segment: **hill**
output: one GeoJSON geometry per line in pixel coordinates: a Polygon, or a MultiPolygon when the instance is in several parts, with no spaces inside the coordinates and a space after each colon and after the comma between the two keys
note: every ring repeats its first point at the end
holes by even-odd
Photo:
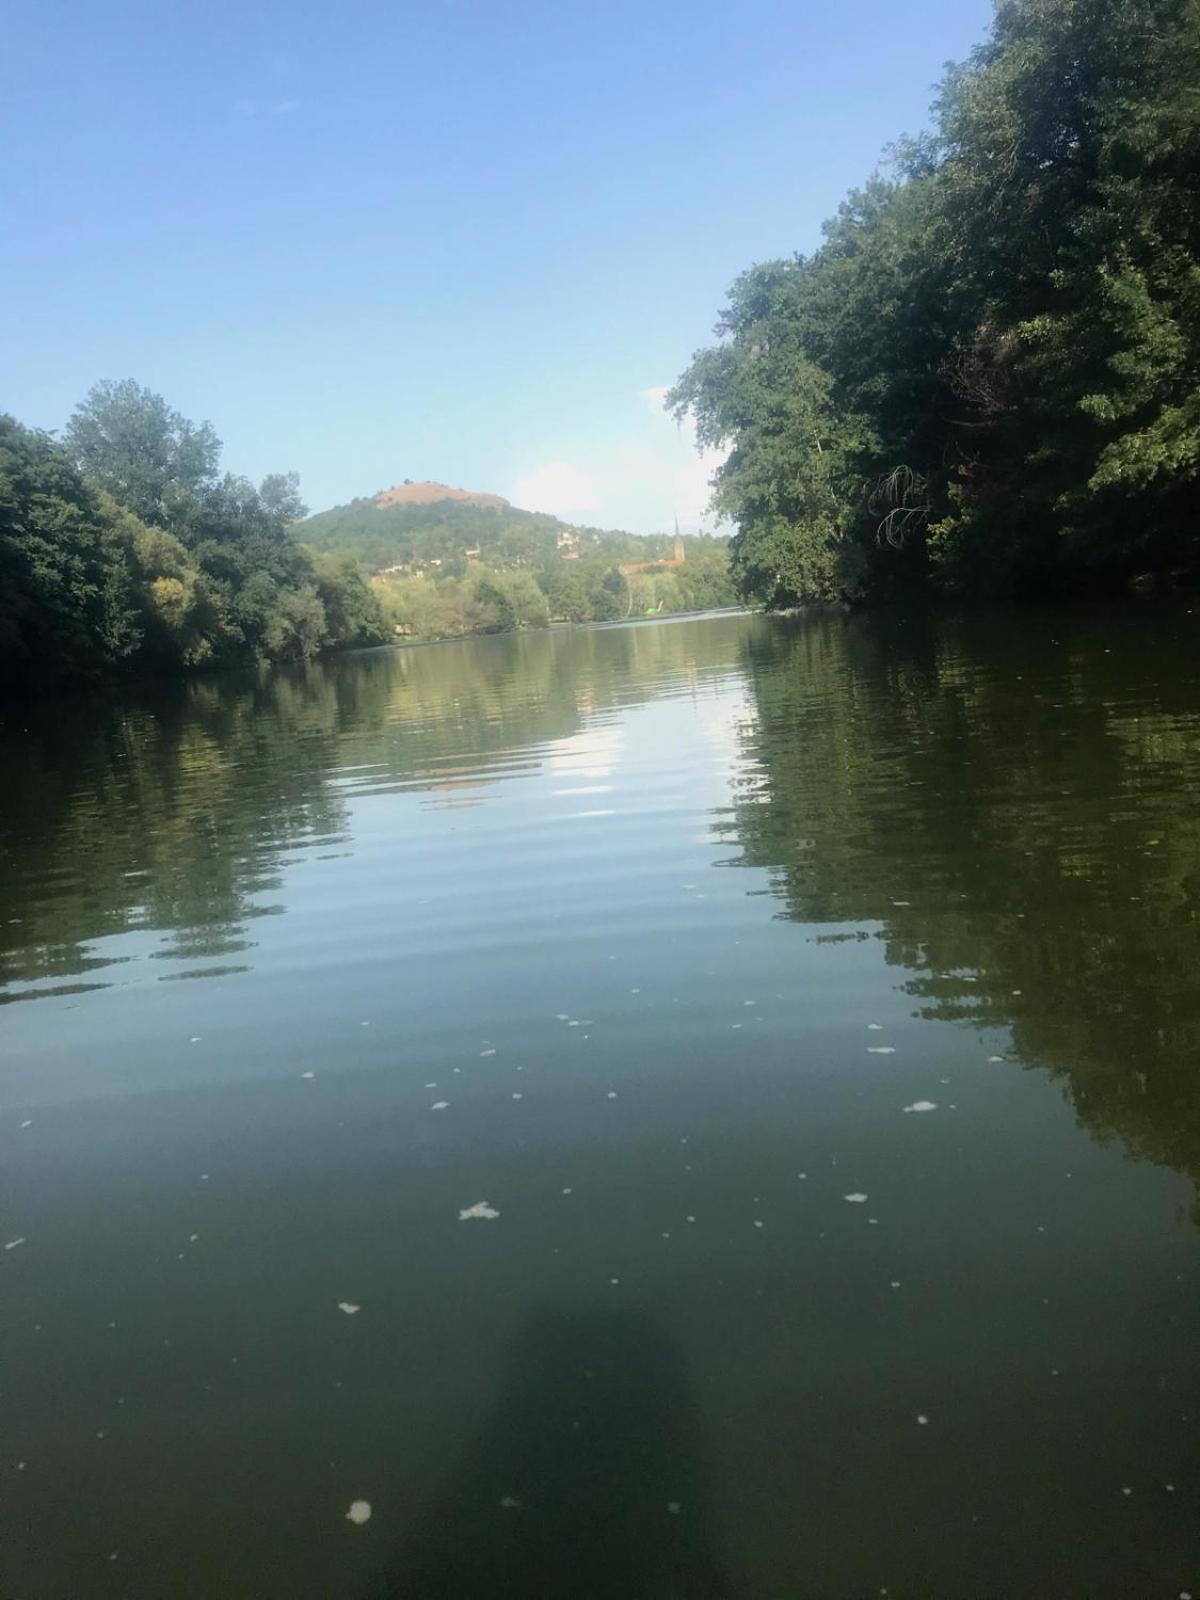
{"type": "Polygon", "coordinates": [[[602,554],[614,563],[671,556],[673,540],[664,535],[642,538],[616,531],[576,527],[550,515],[522,510],[493,493],[457,489],[434,482],[406,483],[308,517],[292,527],[297,538],[317,550],[354,556],[373,573],[435,569],[463,570],[469,560],[496,567],[540,567],[560,559],[572,560],[602,554]]]}
{"type": "Polygon", "coordinates": [[[426,505],[443,501],[451,501],[489,507],[496,509],[511,509],[509,501],[500,496],[485,492],[458,489],[433,481],[414,482],[407,480],[402,484],[379,492],[374,498],[374,503],[380,507],[396,505],[426,505]]]}

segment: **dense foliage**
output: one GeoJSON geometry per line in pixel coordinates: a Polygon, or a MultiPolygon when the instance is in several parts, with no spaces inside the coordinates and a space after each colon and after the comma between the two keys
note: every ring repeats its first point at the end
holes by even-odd
{"type": "Polygon", "coordinates": [[[674,407],[695,416],[701,443],[730,449],[715,482],[715,506],[738,524],[730,555],[741,592],[775,606],[812,598],[867,598],[913,578],[946,591],[990,595],[1104,586],[1200,566],[1200,0],[1001,0],[990,39],[941,85],[934,133],[898,148],[894,179],[875,178],[843,204],[814,255],[754,267],[733,285],[716,346],[698,354],[671,394],[674,407]]]}
{"type": "Polygon", "coordinates": [[[646,556],[662,540],[628,538],[628,545],[640,560],[623,563],[613,557],[627,553],[622,539],[615,546],[609,541],[570,561],[550,553],[537,565],[501,568],[447,558],[441,566],[397,573],[376,586],[386,614],[402,636],[429,639],[562,622],[610,621],[631,617],[685,613],[733,605],[737,598],[730,578],[727,541],[705,536],[684,538],[685,558],[681,566],[664,557],[661,565],[646,556]]]}
{"type": "Polygon", "coordinates": [[[409,638],[438,638],[467,633],[703,609],[734,603],[725,541],[706,537],[685,539],[686,564],[675,567],[673,540],[569,528],[557,519],[523,511],[451,501],[380,507],[368,499],[306,520],[295,473],[270,475],[259,485],[219,470],[221,446],[210,424],[192,424],[150,391],[126,381],[97,385],[73,414],[62,441],[0,416],[0,688],[15,690],[122,670],[160,673],[264,659],[310,658],[323,650],[409,638]],[[395,567],[388,581],[370,581],[359,561],[395,567]]]}
{"type": "Polygon", "coordinates": [[[62,444],[0,416],[0,672],[4,686],[92,676],[116,668],[162,671],[264,658],[310,657],[324,648],[381,641],[387,636],[383,613],[364,575],[353,561],[314,555],[289,536],[288,525],[303,511],[294,474],[270,476],[259,486],[218,470],[220,446],[210,426],[189,424],[154,394],[128,382],[98,385],[75,411],[62,444]]]}

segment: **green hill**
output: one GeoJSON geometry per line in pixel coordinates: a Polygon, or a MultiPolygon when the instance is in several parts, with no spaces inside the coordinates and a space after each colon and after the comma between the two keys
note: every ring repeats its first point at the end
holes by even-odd
{"type": "Polygon", "coordinates": [[[646,559],[669,554],[670,540],[663,536],[648,540],[621,533],[574,527],[553,516],[521,510],[495,495],[453,489],[437,483],[404,484],[312,516],[294,525],[295,536],[317,550],[353,555],[375,574],[395,568],[419,570],[436,565],[454,568],[472,559],[494,567],[542,566],[562,555],[583,556],[602,553],[611,560],[646,559]]]}

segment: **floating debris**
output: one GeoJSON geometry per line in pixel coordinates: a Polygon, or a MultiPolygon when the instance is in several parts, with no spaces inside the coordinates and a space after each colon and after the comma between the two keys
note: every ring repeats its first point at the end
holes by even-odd
{"type": "Polygon", "coordinates": [[[868,1047],[868,1053],[879,1054],[891,1054],[895,1053],[895,1048],[890,1046],[877,1046],[873,1047],[868,1047]]]}
{"type": "Polygon", "coordinates": [[[868,1198],[867,1194],[859,1192],[845,1194],[844,1200],[849,1203],[864,1203],[868,1198]]]}
{"type": "Polygon", "coordinates": [[[753,1223],[754,1227],[760,1229],[764,1227],[764,1222],[756,1218],[753,1223]]]}
{"type": "Polygon", "coordinates": [[[489,1057],[496,1054],[496,1050],[493,1046],[480,1051],[480,1057],[489,1057]]]}
{"type": "Polygon", "coordinates": [[[992,1055],[987,1058],[989,1063],[1002,1063],[1005,1058],[999,1055],[992,1055]]]}
{"type": "Polygon", "coordinates": [[[876,1022],[872,1022],[867,1025],[869,1031],[883,1031],[883,1025],[876,1022]]]}
{"type": "Polygon", "coordinates": [[[354,1500],[346,1514],[346,1519],[359,1527],[371,1519],[372,1509],[370,1503],[364,1500],[354,1500]]]}
{"type": "Polygon", "coordinates": [[[917,1424],[923,1426],[928,1425],[929,1419],[925,1414],[918,1414],[916,1418],[917,1424]]]}
{"type": "Polygon", "coordinates": [[[315,1078],[315,1073],[312,1071],[306,1071],[301,1074],[302,1079],[310,1080],[315,1078]]]}
{"type": "Polygon", "coordinates": [[[433,1102],[430,1108],[431,1111],[440,1111],[448,1108],[449,1102],[443,1101],[433,1102]]]}
{"type": "Polygon", "coordinates": [[[919,1100],[903,1108],[904,1113],[921,1113],[933,1111],[937,1109],[937,1103],[927,1100],[919,1100]]]}
{"type": "Polygon", "coordinates": [[[488,1202],[481,1201],[473,1205],[459,1211],[459,1220],[491,1220],[497,1218],[500,1214],[497,1209],[492,1208],[488,1202]]]}
{"type": "Polygon", "coordinates": [[[3,1248],[7,1251],[10,1251],[27,1242],[23,1236],[14,1239],[6,1243],[3,1248]]]}
{"type": "Polygon", "coordinates": [[[349,1316],[353,1316],[359,1312],[361,1308],[358,1304],[343,1301],[338,1303],[338,1309],[345,1314],[349,1316]]]}
{"type": "Polygon", "coordinates": [[[667,1510],[670,1515],[679,1515],[681,1510],[681,1503],[676,1501],[671,1501],[667,1503],[667,1510]]]}
{"type": "Polygon", "coordinates": [[[20,1127],[23,1130],[32,1126],[32,1119],[27,1119],[21,1122],[20,1127]]]}
{"type": "Polygon", "coordinates": [[[519,1101],[523,1099],[523,1094],[520,1092],[513,1092],[511,1098],[515,1101],[519,1101]]]}
{"type": "Polygon", "coordinates": [[[567,1187],[562,1189],[561,1193],[565,1196],[569,1196],[573,1193],[573,1189],[571,1187],[567,1187]]]}
{"type": "Polygon", "coordinates": [[[617,1097],[617,1093],[614,1091],[609,1091],[607,1094],[607,1098],[614,1101],[617,1097]]]}
{"type": "Polygon", "coordinates": [[[523,1504],[521,1500],[511,1495],[506,1495],[501,1498],[499,1503],[502,1508],[507,1509],[521,1509],[523,1504]]]}

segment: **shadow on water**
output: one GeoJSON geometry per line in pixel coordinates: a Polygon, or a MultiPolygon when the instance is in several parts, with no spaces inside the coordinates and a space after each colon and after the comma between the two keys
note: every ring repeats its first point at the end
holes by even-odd
{"type": "Polygon", "coordinates": [[[588,1600],[718,1600],[733,1595],[716,1547],[716,1525],[701,1445],[679,1352],[650,1319],[636,1312],[546,1310],[532,1314],[514,1340],[503,1391],[493,1417],[408,1538],[382,1586],[372,1591],[370,1600],[496,1600],[575,1596],[588,1600]]]}

